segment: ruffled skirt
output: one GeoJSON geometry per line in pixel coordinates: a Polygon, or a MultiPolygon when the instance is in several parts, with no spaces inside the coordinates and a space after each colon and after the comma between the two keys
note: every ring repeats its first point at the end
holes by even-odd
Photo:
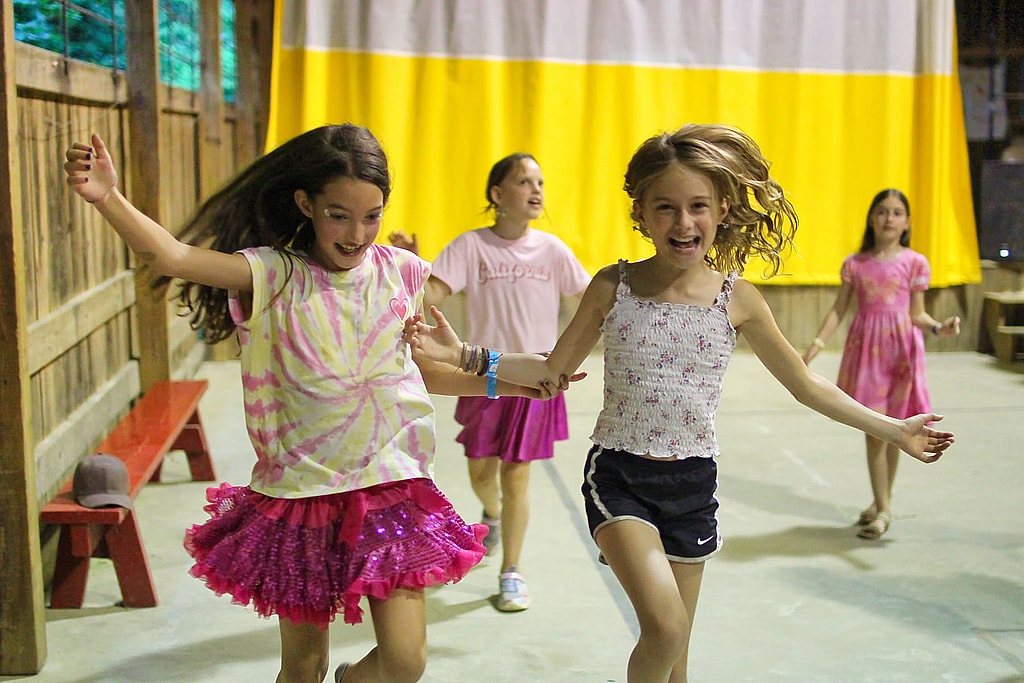
{"type": "Polygon", "coordinates": [[[361,623],[363,614],[359,604],[362,595],[384,600],[397,588],[417,590],[434,585],[459,581],[484,557],[485,549],[480,542],[487,532],[487,526],[467,524],[430,479],[412,479],[331,495],[294,499],[272,498],[242,487],[225,484],[207,490],[209,520],[185,531],[185,548],[196,562],[189,572],[219,595],[229,594],[237,605],[250,605],[263,617],[277,615],[297,623],[313,623],[324,629],[341,610],[346,623],[361,623]]]}
{"type": "Polygon", "coordinates": [[[454,419],[464,427],[455,440],[464,445],[466,456],[471,459],[496,457],[505,462],[520,463],[553,458],[554,454],[554,443],[568,438],[567,414],[564,394],[559,394],[549,400],[532,399],[519,396],[503,396],[496,399],[473,396],[458,397],[454,419]]]}

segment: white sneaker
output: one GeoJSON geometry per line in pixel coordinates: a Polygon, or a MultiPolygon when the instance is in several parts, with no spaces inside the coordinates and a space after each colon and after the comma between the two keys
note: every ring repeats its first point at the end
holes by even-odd
{"type": "Polygon", "coordinates": [[[510,612],[520,611],[528,609],[530,604],[526,583],[521,574],[513,570],[509,570],[500,574],[499,581],[499,596],[496,608],[501,611],[510,612]]]}

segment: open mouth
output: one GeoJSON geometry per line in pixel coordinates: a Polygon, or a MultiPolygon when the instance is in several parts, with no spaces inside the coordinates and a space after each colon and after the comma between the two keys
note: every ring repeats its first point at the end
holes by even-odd
{"type": "Polygon", "coordinates": [[[685,238],[669,238],[669,243],[674,249],[686,251],[695,250],[699,245],[701,241],[700,236],[692,236],[685,238]]]}
{"type": "Polygon", "coordinates": [[[356,246],[340,245],[336,245],[338,252],[343,256],[350,257],[358,254],[362,249],[362,245],[356,246]]]}

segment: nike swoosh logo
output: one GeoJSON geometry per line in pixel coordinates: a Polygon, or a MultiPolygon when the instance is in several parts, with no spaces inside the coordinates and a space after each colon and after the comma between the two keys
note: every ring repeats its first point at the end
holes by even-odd
{"type": "Polygon", "coordinates": [[[703,539],[698,538],[697,540],[697,544],[700,545],[704,545],[716,537],[714,535],[703,539]]]}

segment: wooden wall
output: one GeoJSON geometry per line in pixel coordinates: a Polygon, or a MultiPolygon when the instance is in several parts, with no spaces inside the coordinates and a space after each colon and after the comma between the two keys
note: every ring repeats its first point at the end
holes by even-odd
{"type": "Polygon", "coordinates": [[[248,106],[241,114],[224,102],[219,78],[219,0],[200,0],[203,68],[216,71],[216,78],[204,73],[199,93],[176,90],[159,82],[156,0],[126,2],[128,74],[79,62],[13,40],[11,0],[0,0],[0,25],[3,29],[1,73],[6,74],[0,129],[8,198],[0,207],[0,310],[0,397],[4,404],[4,437],[0,443],[0,675],[38,672],[46,658],[43,599],[45,584],[41,549],[54,535],[38,525],[38,510],[68,479],[79,460],[92,451],[150,384],[161,379],[191,377],[208,353],[173,300],[177,286],[152,287],[150,277],[96,211],[65,187],[64,152],[74,141],[88,142],[93,131],[103,136],[113,154],[125,196],[172,232],[177,233],[201,200],[262,152],[268,93],[253,91],[268,86],[272,31],[272,0],[236,0],[239,100],[248,106]]]}

